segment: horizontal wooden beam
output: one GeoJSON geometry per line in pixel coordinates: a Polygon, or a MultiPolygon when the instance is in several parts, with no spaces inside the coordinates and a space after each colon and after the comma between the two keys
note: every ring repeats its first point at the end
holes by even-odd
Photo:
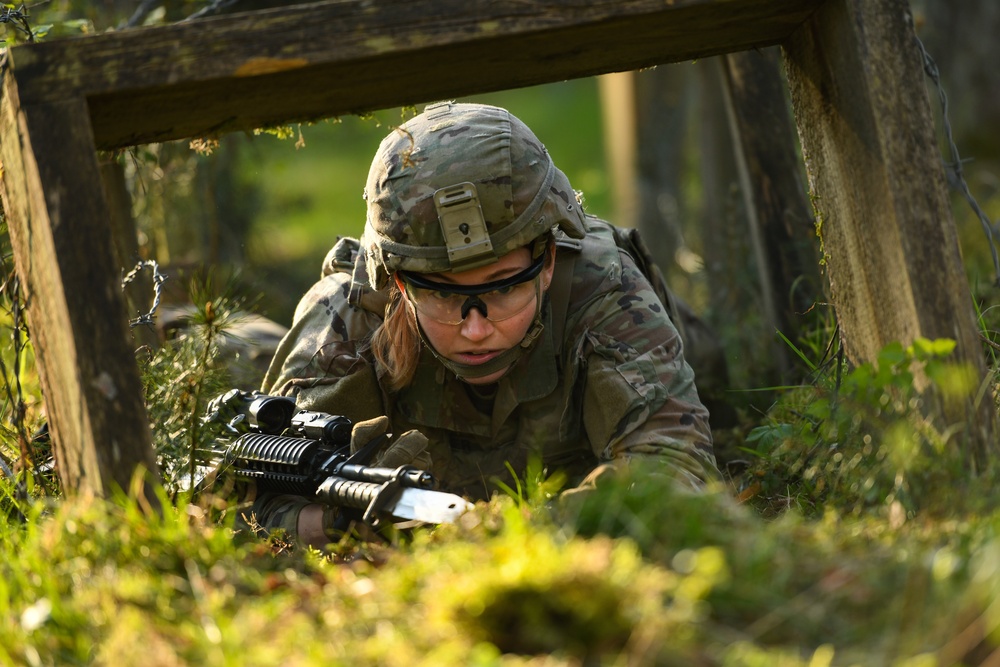
{"type": "Polygon", "coordinates": [[[11,52],[10,66],[19,86],[23,105],[53,101],[75,92],[87,98],[96,146],[104,149],[316,119],[694,59],[775,44],[786,38],[822,4],[822,0],[463,0],[336,0],[16,47],[11,52]]]}

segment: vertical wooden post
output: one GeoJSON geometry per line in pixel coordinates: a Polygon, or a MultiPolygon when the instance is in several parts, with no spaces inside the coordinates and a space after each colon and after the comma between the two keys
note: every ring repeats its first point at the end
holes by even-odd
{"type": "Polygon", "coordinates": [[[3,166],[2,195],[18,271],[24,292],[32,340],[35,347],[60,479],[66,492],[107,494],[116,486],[128,489],[133,472],[141,466],[155,478],[157,471],[137,367],[126,340],[127,318],[121,293],[119,268],[114,263],[108,212],[85,98],[71,94],[58,101],[20,104],[16,79],[7,71],[0,108],[0,156],[3,166]]]}
{"type": "MultiPolygon", "coordinates": [[[[787,74],[816,211],[818,215],[833,299],[848,357],[857,362],[875,361],[881,348],[892,341],[911,342],[917,337],[956,339],[956,360],[969,365],[977,378],[985,382],[987,371],[948,199],[941,158],[934,139],[933,120],[907,0],[828,0],[783,44],[787,74]]],[[[948,420],[960,430],[959,439],[970,444],[969,460],[980,465],[995,448],[996,416],[987,391],[944,406],[948,420]]]]}

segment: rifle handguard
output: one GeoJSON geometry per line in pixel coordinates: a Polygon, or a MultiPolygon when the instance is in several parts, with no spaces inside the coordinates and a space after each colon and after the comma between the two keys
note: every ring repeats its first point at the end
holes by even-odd
{"type": "Polygon", "coordinates": [[[368,466],[349,463],[347,457],[324,447],[320,441],[294,437],[249,433],[242,436],[232,443],[226,454],[226,464],[241,478],[254,480],[265,489],[305,495],[315,495],[321,480],[333,475],[349,481],[381,485],[390,482],[411,488],[432,489],[436,487],[436,481],[430,473],[410,466],[395,468],[368,466]]]}
{"type": "Polygon", "coordinates": [[[398,494],[400,487],[398,483],[390,481],[382,484],[352,480],[337,476],[330,476],[325,479],[317,490],[316,494],[319,499],[335,505],[364,510],[363,520],[373,526],[378,527],[380,520],[380,515],[385,511],[386,507],[398,494]]]}
{"type": "Polygon", "coordinates": [[[319,441],[300,438],[254,433],[243,435],[231,444],[225,455],[225,465],[235,472],[238,478],[253,480],[264,489],[302,495],[313,495],[320,481],[310,474],[315,468],[314,462],[322,448],[319,441]]]}

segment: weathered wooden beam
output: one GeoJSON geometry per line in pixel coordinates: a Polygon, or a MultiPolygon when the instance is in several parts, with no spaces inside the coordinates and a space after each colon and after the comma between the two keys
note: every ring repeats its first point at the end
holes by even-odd
{"type": "MultiPolygon", "coordinates": [[[[936,146],[921,57],[906,0],[829,0],[784,45],[785,63],[810,184],[819,218],[833,299],[847,354],[853,361],[875,361],[881,348],[892,341],[912,342],[916,337],[956,339],[956,359],[970,366],[978,380],[988,376],[948,198],[941,156],[936,146]]],[[[974,397],[945,406],[950,421],[968,436],[959,440],[971,444],[971,461],[981,464],[996,448],[994,411],[988,392],[978,403],[974,397]]]]}
{"type": "Polygon", "coordinates": [[[115,484],[128,490],[134,472],[141,467],[156,476],[156,464],[136,365],[126,338],[127,320],[118,281],[117,265],[113,260],[110,228],[86,105],[83,96],[21,106],[17,83],[8,71],[4,79],[0,118],[0,156],[4,171],[0,185],[19,278],[24,295],[60,477],[67,492],[91,491],[104,494],[115,484]]]}
{"type": "Polygon", "coordinates": [[[73,90],[87,97],[98,149],[240,130],[404,105],[692,59],[778,43],[785,38],[821,4],[822,0],[547,0],[496,2],[491,0],[338,0],[17,47],[9,55],[25,104],[58,99],[73,90]]]}

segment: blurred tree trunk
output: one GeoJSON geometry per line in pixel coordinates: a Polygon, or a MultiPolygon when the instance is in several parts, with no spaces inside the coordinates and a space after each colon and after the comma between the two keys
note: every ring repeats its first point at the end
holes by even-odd
{"type": "MultiPolygon", "coordinates": [[[[719,323],[726,320],[748,322],[752,312],[759,312],[759,297],[754,289],[751,274],[755,269],[748,237],[746,215],[733,153],[733,142],[724,104],[721,57],[714,57],[700,61],[695,65],[697,77],[699,106],[697,133],[698,157],[698,176],[701,182],[702,200],[700,220],[701,226],[710,318],[719,323]]],[[[746,386],[745,378],[738,374],[732,379],[740,386],[746,386]]],[[[733,372],[738,372],[742,364],[733,364],[733,372]]]]}
{"type": "MultiPolygon", "coordinates": [[[[734,141],[733,150],[749,223],[748,229],[757,265],[765,316],[771,333],[780,332],[790,340],[798,341],[806,323],[805,315],[815,304],[821,286],[814,222],[804,183],[802,163],[796,147],[796,136],[776,49],[728,54],[722,58],[726,108],[734,141]]],[[[790,382],[791,350],[776,336],[771,336],[774,364],[781,381],[790,382]]]]}
{"type": "MultiPolygon", "coordinates": [[[[690,126],[689,110],[694,92],[692,65],[681,63],[635,73],[636,133],[641,139],[637,145],[638,191],[636,225],[649,241],[650,249],[671,280],[692,301],[697,301],[695,277],[704,269],[699,247],[692,248],[685,242],[690,229],[698,226],[690,221],[690,207],[685,196],[684,159],[692,147],[687,138],[690,126]]],[[[700,240],[700,234],[692,237],[700,240]]]]}
{"type": "Polygon", "coordinates": [[[686,138],[690,125],[687,110],[695,93],[689,64],[660,66],[639,72],[627,72],[605,75],[598,78],[603,116],[604,139],[613,204],[613,221],[620,226],[638,228],[657,263],[663,271],[673,289],[689,301],[698,301],[693,275],[704,268],[696,249],[689,248],[685,241],[686,227],[698,226],[690,222],[684,194],[684,157],[691,144],[686,138]]]}
{"type": "Polygon", "coordinates": [[[637,128],[636,118],[634,72],[620,72],[597,77],[603,121],[603,136],[612,202],[612,222],[623,227],[636,227],[638,211],[637,201],[638,197],[637,128]]]}
{"type": "Polygon", "coordinates": [[[240,176],[241,158],[249,143],[245,136],[231,134],[221,138],[219,144],[209,159],[197,160],[195,194],[202,203],[199,225],[202,230],[202,238],[207,261],[233,266],[242,266],[246,258],[246,240],[258,211],[259,199],[256,188],[240,176]]]}

